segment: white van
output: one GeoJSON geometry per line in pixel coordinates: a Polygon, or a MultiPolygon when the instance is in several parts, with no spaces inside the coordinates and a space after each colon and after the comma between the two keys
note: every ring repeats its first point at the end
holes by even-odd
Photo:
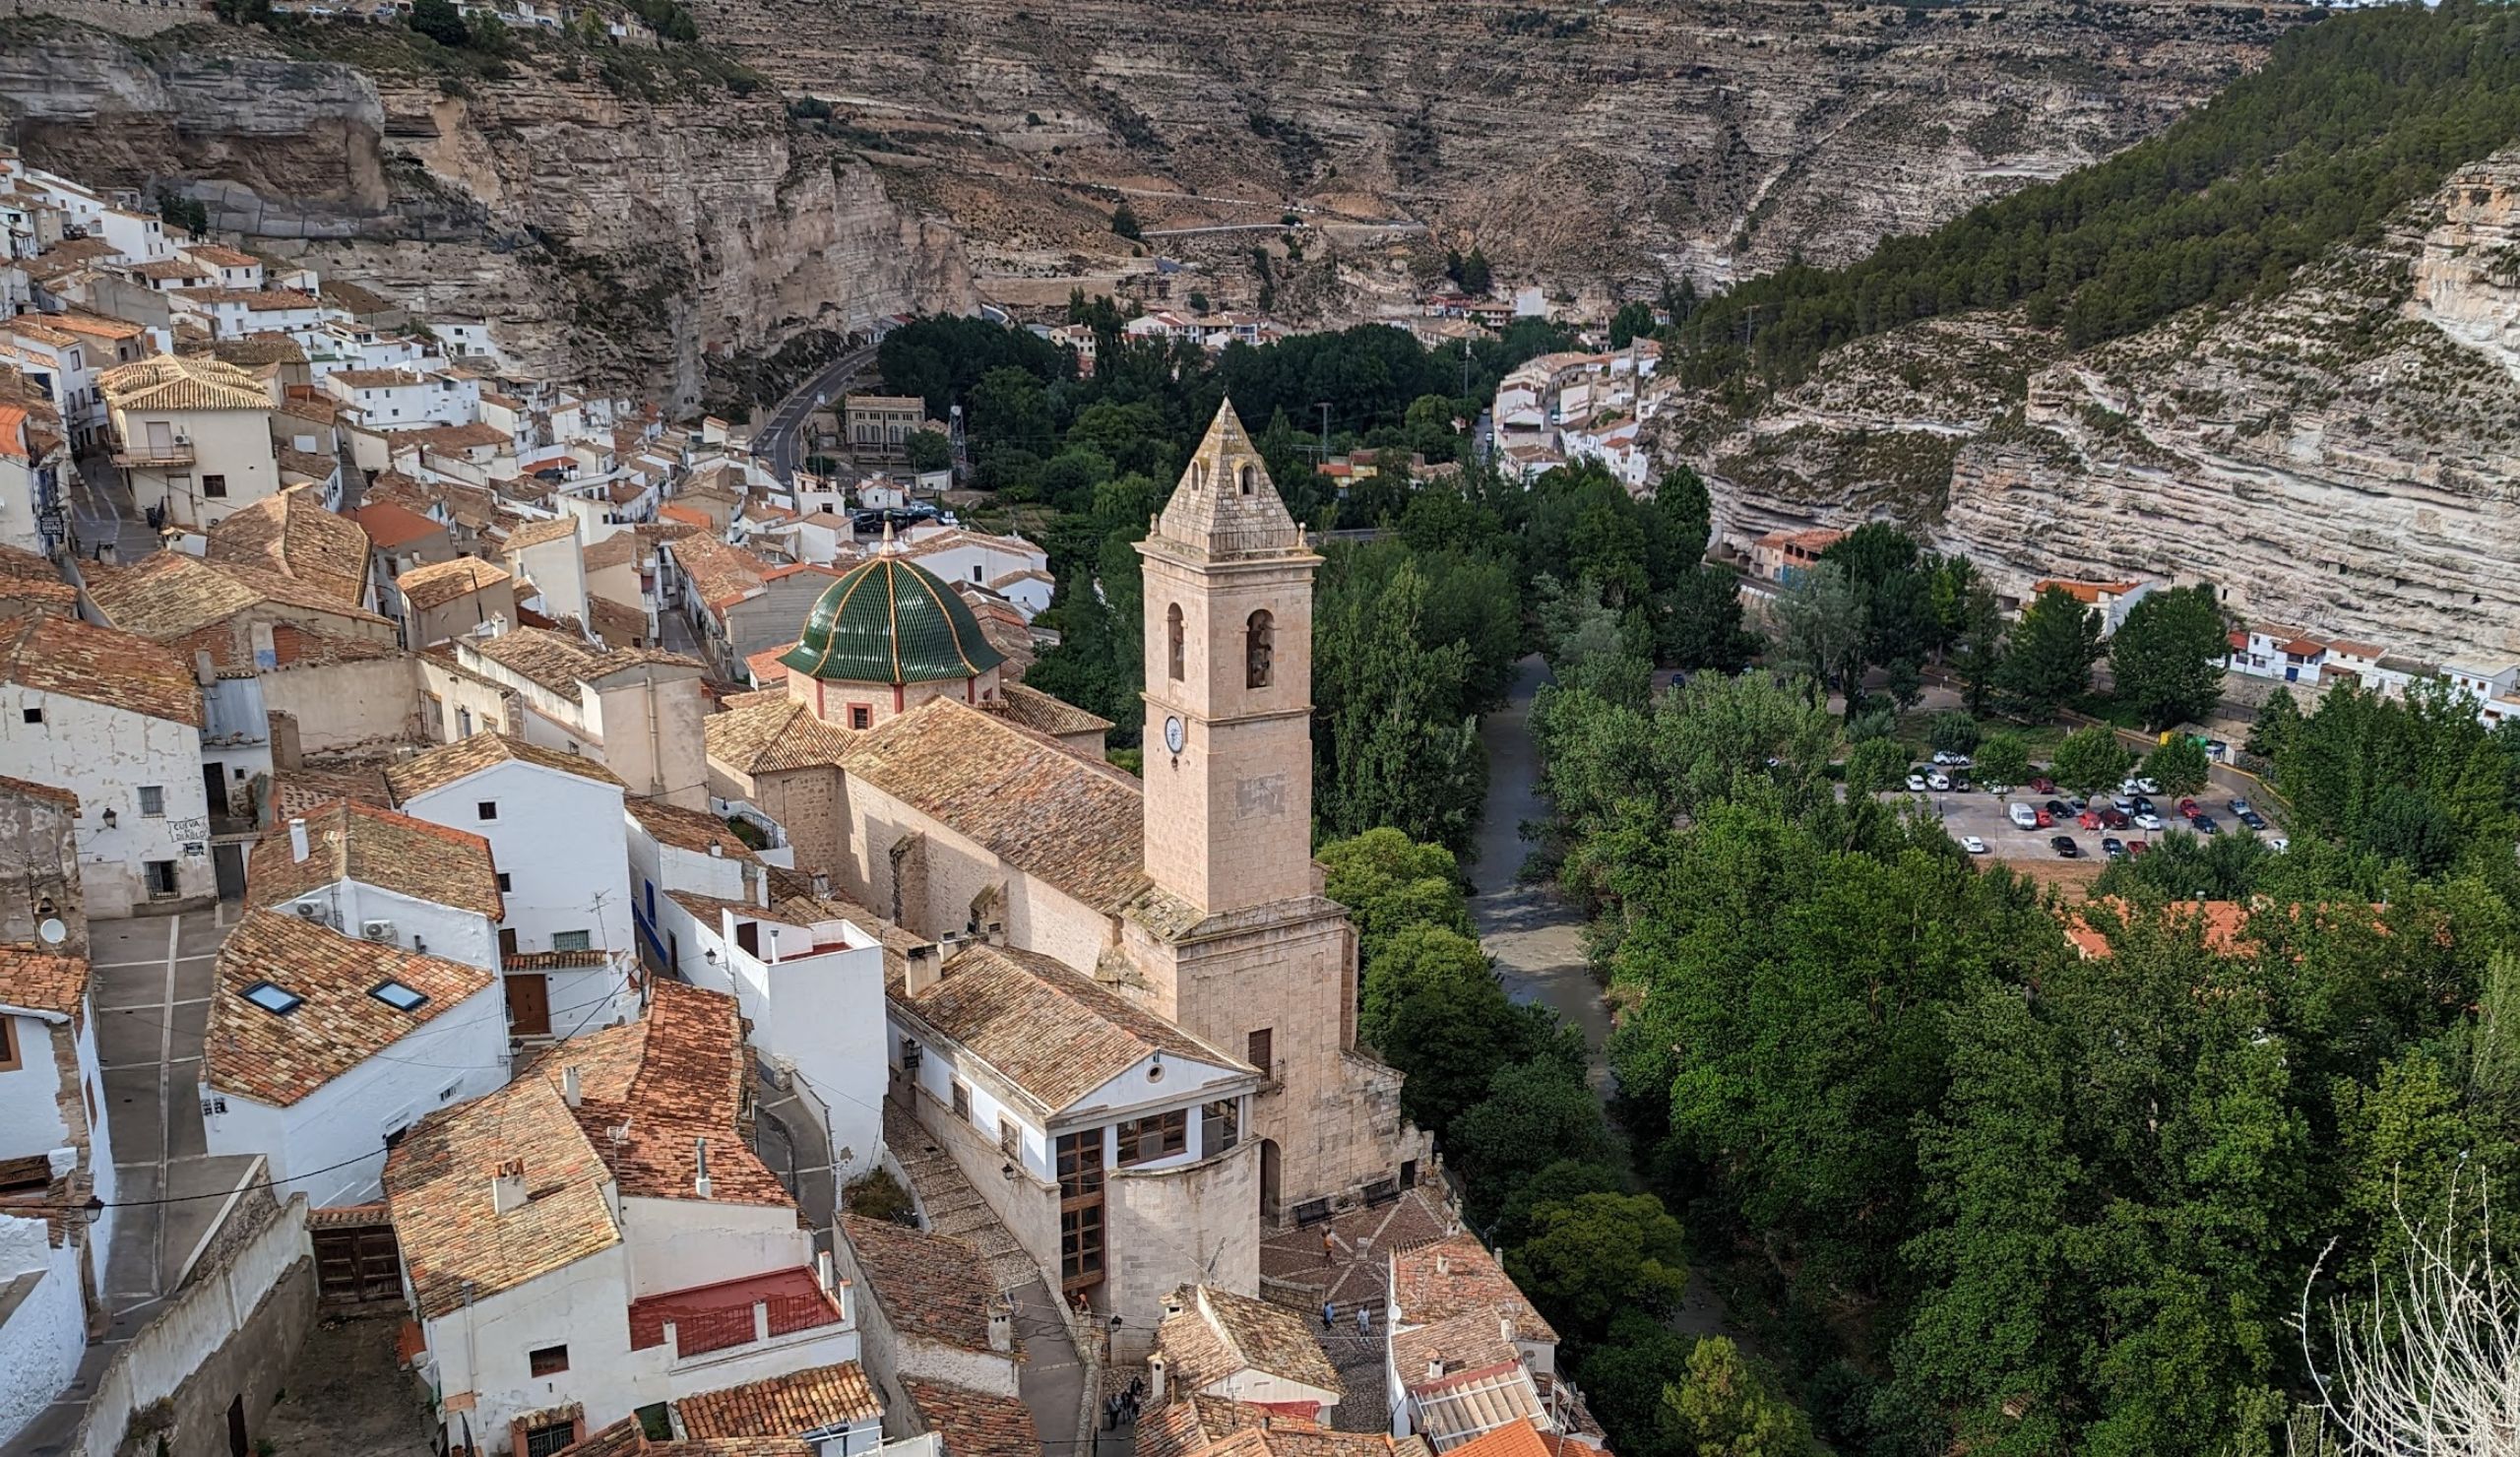
{"type": "Polygon", "coordinates": [[[2028,803],[2016,802],[2009,806],[2009,817],[2017,827],[2026,830],[2035,830],[2038,826],[2036,809],[2028,803]]]}

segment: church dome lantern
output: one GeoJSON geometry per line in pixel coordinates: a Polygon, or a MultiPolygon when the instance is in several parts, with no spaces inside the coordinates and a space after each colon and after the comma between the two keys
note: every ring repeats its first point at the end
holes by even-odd
{"type": "Polygon", "coordinates": [[[798,644],[778,661],[789,669],[815,679],[900,685],[976,678],[1002,665],[1005,657],[988,643],[972,609],[952,587],[912,561],[888,552],[874,557],[838,579],[819,596],[806,618],[798,644]]]}

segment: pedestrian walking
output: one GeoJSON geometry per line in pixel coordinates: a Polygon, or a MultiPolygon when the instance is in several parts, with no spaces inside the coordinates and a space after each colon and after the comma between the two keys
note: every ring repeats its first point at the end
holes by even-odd
{"type": "Polygon", "coordinates": [[[1322,1309],[1322,1323],[1325,1331],[1335,1329],[1335,1306],[1331,1300],[1325,1299],[1322,1309]]]}
{"type": "Polygon", "coordinates": [[[1322,1237],[1324,1264],[1330,1264],[1335,1262],[1337,1246],[1334,1233],[1325,1227],[1322,1237]]]}
{"type": "Polygon", "coordinates": [[[1371,1336],[1370,1306],[1361,1302],[1355,1308],[1356,1324],[1360,1335],[1371,1336]]]}

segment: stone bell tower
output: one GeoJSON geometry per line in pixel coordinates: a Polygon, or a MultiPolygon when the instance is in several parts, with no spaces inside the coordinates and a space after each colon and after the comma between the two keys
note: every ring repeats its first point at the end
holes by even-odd
{"type": "Polygon", "coordinates": [[[1123,924],[1123,953],[1136,978],[1130,991],[1162,1015],[1261,1070],[1267,1079],[1240,1136],[1259,1145],[1253,1195],[1263,1221],[1298,1216],[1412,1180],[1429,1141],[1399,1114],[1400,1075],[1354,1048],[1355,934],[1344,908],[1325,897],[1311,854],[1312,769],[1309,691],[1313,574],[1319,565],[1228,403],[1219,412],[1140,551],[1145,585],[1144,869],[1152,884],[1123,924]]]}
{"type": "Polygon", "coordinates": [[[1202,912],[1215,915],[1297,898],[1312,892],[1310,698],[1311,577],[1322,559],[1308,548],[1228,402],[1222,406],[1150,536],[1140,543],[1145,585],[1145,870],[1158,886],[1202,912]]]}

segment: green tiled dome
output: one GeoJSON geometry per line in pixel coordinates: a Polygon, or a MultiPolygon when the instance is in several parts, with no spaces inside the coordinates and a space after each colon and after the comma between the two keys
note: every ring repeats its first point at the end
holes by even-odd
{"type": "Polygon", "coordinates": [[[931,573],[897,555],[878,555],[836,581],[819,596],[803,626],[799,644],[779,660],[787,667],[819,679],[903,684],[976,676],[1003,663],[1003,656],[988,644],[972,610],[952,588],[931,573]]]}

